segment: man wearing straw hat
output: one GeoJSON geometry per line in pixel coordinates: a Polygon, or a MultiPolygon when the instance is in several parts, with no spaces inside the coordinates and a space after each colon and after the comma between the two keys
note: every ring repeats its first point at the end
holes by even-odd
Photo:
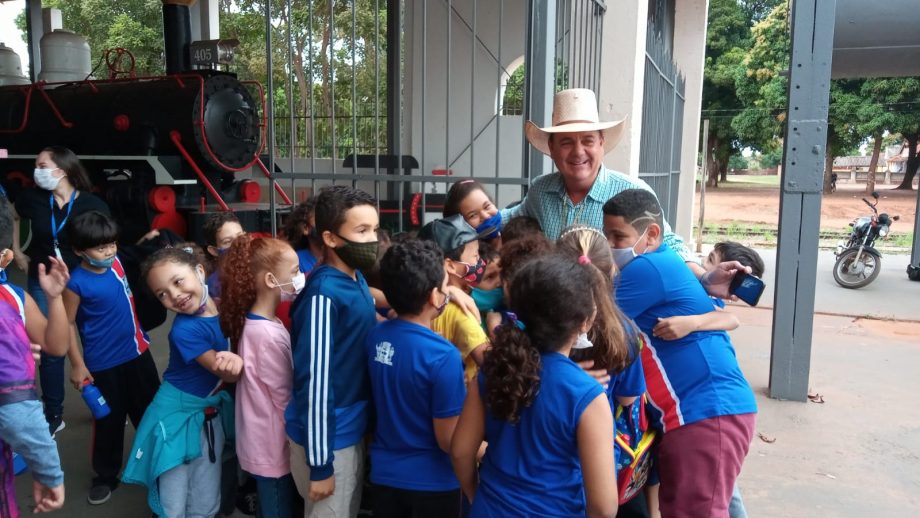
{"type": "MultiPolygon", "coordinates": [[[[639,188],[654,192],[644,181],[606,168],[602,162],[604,156],[613,149],[623,135],[625,120],[606,122],[599,121],[595,92],[588,89],[571,89],[558,92],[554,98],[552,126],[541,128],[529,120],[524,127],[526,138],[534,148],[551,157],[558,171],[536,178],[522,203],[515,208],[501,210],[503,224],[513,217],[520,215],[533,217],[539,221],[547,237],[552,240],[557,239],[564,228],[575,223],[583,223],[598,229],[603,229],[603,204],[623,190],[639,188]]],[[[666,221],[664,242],[684,258],[698,275],[704,273],[678,235],[674,235],[666,221]]]]}

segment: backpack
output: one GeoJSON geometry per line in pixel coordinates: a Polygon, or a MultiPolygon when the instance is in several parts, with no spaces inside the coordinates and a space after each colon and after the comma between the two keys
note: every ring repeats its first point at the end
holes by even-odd
{"type": "MultiPolygon", "coordinates": [[[[648,395],[644,394],[627,407],[617,404],[614,416],[615,431],[614,448],[616,462],[617,484],[619,502],[620,506],[630,500],[639,493],[648,481],[653,461],[652,448],[659,434],[654,428],[650,428],[646,408],[648,395]]],[[[639,332],[639,352],[649,338],[639,332]]],[[[637,353],[635,361],[641,361],[637,353]]]]}

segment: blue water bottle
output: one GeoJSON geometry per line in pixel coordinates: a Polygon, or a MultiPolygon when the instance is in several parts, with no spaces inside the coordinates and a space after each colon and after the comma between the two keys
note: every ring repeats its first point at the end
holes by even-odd
{"type": "Polygon", "coordinates": [[[101,419],[109,415],[111,410],[102,394],[97,387],[91,383],[89,379],[83,381],[82,396],[84,400],[90,409],[94,419],[101,419]]]}

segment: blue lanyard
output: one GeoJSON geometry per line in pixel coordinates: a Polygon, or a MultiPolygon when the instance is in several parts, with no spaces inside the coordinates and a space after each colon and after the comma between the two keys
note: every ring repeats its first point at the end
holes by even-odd
{"type": "Polygon", "coordinates": [[[51,212],[51,230],[55,249],[58,250],[58,242],[57,235],[64,227],[71,213],[77,192],[76,188],[72,194],[68,203],[67,213],[66,214],[60,225],[57,225],[55,216],[54,205],[55,205],[53,193],[49,195],[49,201],[51,212]]]}

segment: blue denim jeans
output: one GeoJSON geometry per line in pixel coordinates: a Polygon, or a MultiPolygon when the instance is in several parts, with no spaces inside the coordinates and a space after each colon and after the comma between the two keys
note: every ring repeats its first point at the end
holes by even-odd
{"type": "MultiPolygon", "coordinates": [[[[44,407],[45,418],[50,422],[53,416],[63,416],[63,405],[65,396],[64,363],[64,357],[49,356],[42,351],[39,369],[39,379],[44,407]]],[[[27,283],[27,292],[32,296],[41,312],[47,317],[48,308],[46,297],[37,278],[29,277],[27,283]]]]}
{"type": "Polygon", "coordinates": [[[258,516],[261,518],[288,518],[292,516],[292,512],[294,493],[295,490],[293,476],[289,474],[279,478],[272,478],[252,475],[255,480],[257,485],[258,505],[259,511],[258,516]]]}

